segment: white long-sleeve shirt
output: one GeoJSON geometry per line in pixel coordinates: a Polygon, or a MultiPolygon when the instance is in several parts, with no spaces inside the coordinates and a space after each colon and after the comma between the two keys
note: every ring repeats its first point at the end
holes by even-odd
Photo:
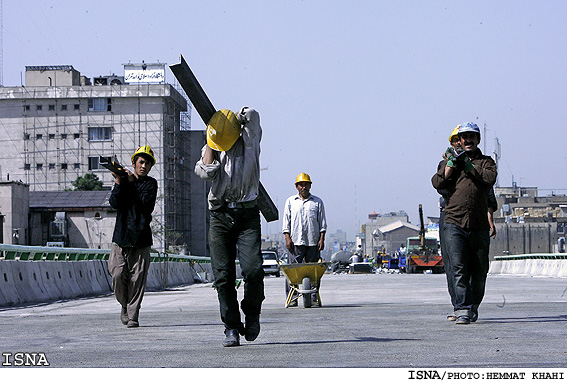
{"type": "Polygon", "coordinates": [[[321,232],[325,232],[327,228],[324,205],[322,200],[318,197],[311,194],[305,201],[298,195],[291,196],[286,201],[284,209],[283,228],[283,233],[289,233],[294,245],[316,246],[319,240],[321,232]]]}
{"type": "Polygon", "coordinates": [[[208,196],[209,210],[216,210],[226,202],[242,202],[253,201],[258,197],[259,191],[260,166],[259,162],[260,144],[262,133],[258,112],[250,108],[244,108],[236,116],[243,125],[241,135],[230,150],[218,152],[218,159],[207,165],[203,163],[203,157],[207,146],[203,146],[201,158],[195,165],[195,173],[203,179],[212,181],[211,189],[208,196]]]}

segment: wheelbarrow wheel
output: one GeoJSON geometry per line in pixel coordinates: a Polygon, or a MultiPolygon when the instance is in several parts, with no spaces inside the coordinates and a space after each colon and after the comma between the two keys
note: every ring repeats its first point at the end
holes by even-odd
{"type": "MultiPolygon", "coordinates": [[[[312,294],[310,293],[304,293],[302,294],[303,298],[303,304],[304,308],[310,308],[312,305],[312,294]]],[[[305,290],[311,290],[311,281],[309,277],[305,277],[302,281],[302,289],[305,290]]]]}

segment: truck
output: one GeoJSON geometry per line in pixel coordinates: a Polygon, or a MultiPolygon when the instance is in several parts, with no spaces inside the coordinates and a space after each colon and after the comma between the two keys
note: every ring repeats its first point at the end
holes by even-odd
{"type": "Polygon", "coordinates": [[[425,237],[425,230],[423,218],[422,204],[419,205],[420,227],[419,236],[407,238],[406,245],[406,251],[405,255],[400,255],[398,264],[400,271],[408,273],[415,273],[430,270],[434,273],[444,273],[443,261],[438,249],[437,238],[425,237]]]}

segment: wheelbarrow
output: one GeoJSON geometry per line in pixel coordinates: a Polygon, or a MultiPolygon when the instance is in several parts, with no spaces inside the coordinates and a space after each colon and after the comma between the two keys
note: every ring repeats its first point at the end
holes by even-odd
{"type": "Polygon", "coordinates": [[[303,299],[303,304],[304,308],[310,308],[313,302],[312,295],[315,294],[318,306],[322,307],[321,299],[319,294],[320,280],[329,265],[323,261],[318,263],[300,263],[281,265],[280,267],[290,284],[290,289],[286,301],[285,308],[289,307],[291,303],[301,298],[303,299]]]}

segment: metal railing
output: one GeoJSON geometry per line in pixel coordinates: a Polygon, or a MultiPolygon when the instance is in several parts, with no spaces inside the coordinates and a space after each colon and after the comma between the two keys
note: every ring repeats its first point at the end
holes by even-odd
{"type": "MultiPolygon", "coordinates": [[[[40,261],[71,261],[94,260],[108,260],[110,254],[110,250],[100,249],[70,248],[34,246],[14,245],[0,244],[0,260],[40,261]]],[[[201,263],[210,263],[210,258],[175,254],[161,253],[151,253],[151,262],[178,262],[201,263]]]]}
{"type": "Polygon", "coordinates": [[[567,254],[563,253],[535,253],[533,254],[524,254],[514,255],[494,256],[494,260],[498,261],[513,260],[536,259],[556,260],[557,259],[567,259],[567,254]]]}

